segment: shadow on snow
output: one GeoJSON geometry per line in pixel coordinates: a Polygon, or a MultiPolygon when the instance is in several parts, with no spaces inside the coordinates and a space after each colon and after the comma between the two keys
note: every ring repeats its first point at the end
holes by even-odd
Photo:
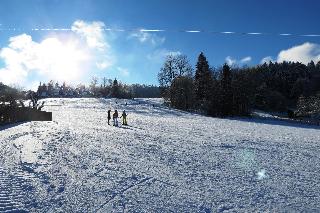
{"type": "Polygon", "coordinates": [[[15,127],[25,123],[28,123],[26,122],[19,122],[17,123],[13,123],[0,126],[0,131],[1,131],[15,127]]]}
{"type": "Polygon", "coordinates": [[[305,124],[298,121],[290,120],[284,120],[273,118],[275,119],[269,118],[244,118],[236,117],[234,118],[230,117],[228,118],[224,118],[226,119],[234,121],[239,121],[253,123],[271,125],[280,126],[291,127],[309,129],[320,129],[320,126],[309,124],[305,124]]]}

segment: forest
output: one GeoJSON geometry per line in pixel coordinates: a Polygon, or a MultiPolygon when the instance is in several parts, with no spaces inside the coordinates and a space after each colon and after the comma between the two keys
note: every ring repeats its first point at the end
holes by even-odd
{"type": "Polygon", "coordinates": [[[320,107],[320,62],[316,63],[312,61],[306,65],[298,62],[270,62],[251,67],[230,67],[227,63],[220,67],[210,67],[209,63],[202,51],[197,60],[195,68],[193,68],[186,55],[168,55],[158,75],[159,84],[162,97],[174,108],[190,111],[198,111],[211,116],[221,117],[232,116],[249,116],[252,111],[256,109],[271,112],[281,112],[286,113],[289,118],[306,117],[315,117],[319,119],[320,107]]]}

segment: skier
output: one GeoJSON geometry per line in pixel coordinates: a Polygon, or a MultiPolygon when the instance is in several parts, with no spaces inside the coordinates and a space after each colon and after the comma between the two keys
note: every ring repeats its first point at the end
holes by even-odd
{"type": "Polygon", "coordinates": [[[116,109],[115,112],[113,114],[113,124],[114,126],[118,126],[118,119],[117,121],[118,117],[118,112],[116,109]]]}
{"type": "Polygon", "coordinates": [[[109,108],[108,113],[108,125],[110,125],[111,115],[111,110],[109,108]]]}
{"type": "Polygon", "coordinates": [[[126,117],[127,119],[127,115],[125,111],[126,110],[124,110],[120,118],[124,119],[123,120],[123,125],[127,125],[127,120],[126,117]]]}

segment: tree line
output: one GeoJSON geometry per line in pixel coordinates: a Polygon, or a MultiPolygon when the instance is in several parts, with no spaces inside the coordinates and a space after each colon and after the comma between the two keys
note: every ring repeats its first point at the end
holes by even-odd
{"type": "Polygon", "coordinates": [[[0,107],[3,106],[7,103],[11,106],[16,106],[21,102],[16,100],[20,100],[24,98],[24,94],[19,89],[13,88],[3,84],[0,81],[0,107]]]}
{"type": "Polygon", "coordinates": [[[136,84],[125,84],[121,82],[116,79],[113,80],[105,78],[102,78],[100,83],[98,78],[94,77],[91,82],[88,86],[84,84],[80,84],[73,86],[65,82],[61,84],[52,80],[47,83],[40,83],[36,91],[28,90],[27,91],[20,88],[16,88],[8,86],[0,82],[0,108],[5,108],[10,107],[14,108],[21,107],[25,107],[24,100],[30,100],[29,104],[31,108],[36,108],[40,110],[43,106],[43,102],[38,101],[43,98],[58,97],[74,97],[119,98],[124,98],[128,99],[135,98],[160,98],[160,91],[159,87],[154,85],[136,84]]]}
{"type": "Polygon", "coordinates": [[[171,106],[179,109],[197,111],[213,116],[223,117],[228,116],[243,116],[250,115],[252,109],[259,109],[267,111],[287,112],[290,117],[301,116],[320,113],[320,108],[318,104],[320,99],[320,61],[316,64],[312,61],[307,65],[297,62],[286,62],[278,63],[271,62],[251,67],[230,67],[227,63],[220,67],[210,67],[209,63],[204,54],[200,53],[194,70],[189,61],[185,55],[168,55],[163,65],[158,74],[161,95],[171,106]]]}
{"type": "Polygon", "coordinates": [[[158,86],[141,84],[133,84],[131,85],[122,83],[116,79],[113,80],[103,77],[99,83],[99,78],[93,77],[89,85],[87,86],[84,84],[78,84],[77,86],[73,86],[69,85],[65,82],[60,85],[58,82],[50,81],[47,83],[40,83],[37,90],[37,94],[41,97],[98,97],[121,98],[128,98],[126,99],[143,97],[148,98],[156,98],[160,97],[160,91],[158,86]]]}

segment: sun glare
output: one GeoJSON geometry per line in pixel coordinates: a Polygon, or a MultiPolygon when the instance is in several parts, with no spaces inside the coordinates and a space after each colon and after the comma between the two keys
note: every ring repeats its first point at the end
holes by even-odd
{"type": "Polygon", "coordinates": [[[44,70],[45,74],[53,75],[55,80],[61,80],[65,81],[78,79],[84,71],[83,64],[87,61],[89,57],[86,52],[85,48],[81,48],[81,46],[76,39],[63,41],[57,38],[46,38],[39,46],[40,58],[41,62],[40,63],[44,66],[42,70],[44,70]]]}

